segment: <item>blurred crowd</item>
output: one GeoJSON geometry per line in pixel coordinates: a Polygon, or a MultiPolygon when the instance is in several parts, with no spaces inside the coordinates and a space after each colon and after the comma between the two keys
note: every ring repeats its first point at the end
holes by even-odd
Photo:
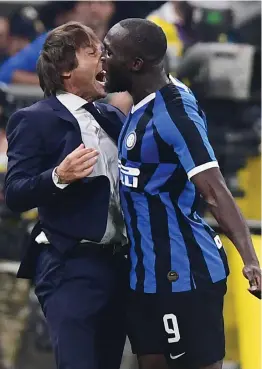
{"type": "Polygon", "coordinates": [[[47,33],[51,29],[69,21],[78,21],[94,29],[99,38],[102,40],[110,26],[120,19],[132,16],[144,17],[152,8],[158,6],[158,2],[130,2],[123,4],[122,2],[100,1],[61,1],[55,2],[51,1],[37,7],[27,6],[20,7],[14,11],[8,16],[0,18],[0,58],[2,66],[0,80],[6,83],[15,83],[38,84],[38,80],[35,74],[36,60],[43,44],[47,33]],[[26,49],[23,48],[27,45],[26,49]]]}
{"type": "MultiPolygon", "coordinates": [[[[0,2],[0,70],[0,82],[3,91],[9,91],[6,85],[27,85],[27,89],[22,89],[23,94],[30,91],[29,87],[38,86],[38,78],[36,74],[36,61],[49,30],[71,20],[81,22],[95,30],[101,40],[112,25],[124,18],[133,17],[147,18],[161,26],[167,36],[168,48],[165,64],[167,73],[171,73],[189,86],[197,96],[209,119],[211,141],[214,146],[222,168],[231,188],[235,186],[236,196],[238,190],[235,181],[235,174],[238,169],[244,166],[248,155],[255,153],[259,146],[258,132],[260,131],[261,57],[261,1],[166,1],[39,1],[34,3],[18,2],[0,2]],[[242,142],[244,136],[250,151],[244,152],[242,142]],[[237,163],[234,156],[238,157],[237,163]]],[[[28,99],[24,100],[2,92],[0,113],[1,127],[3,127],[12,111],[32,102],[28,99]]],[[[132,104],[129,94],[115,94],[107,98],[112,104],[127,112],[132,104]]],[[[3,153],[6,148],[3,143],[3,153]]]]}
{"type": "MultiPolygon", "coordinates": [[[[11,214],[4,204],[2,190],[7,161],[6,153],[7,147],[5,129],[10,114],[16,109],[34,102],[35,97],[30,95],[30,89],[38,85],[38,78],[36,74],[36,62],[48,31],[69,21],[78,21],[92,28],[102,41],[110,26],[123,19],[132,17],[147,18],[161,26],[167,36],[168,48],[165,63],[166,71],[181,79],[193,90],[206,113],[209,124],[209,135],[226,181],[234,196],[239,197],[245,196],[237,181],[237,174],[240,168],[244,168],[249,158],[260,154],[261,97],[261,1],[255,1],[119,1],[65,1],[9,2],[1,1],[0,6],[0,245],[0,259],[11,260],[19,260],[21,247],[27,235],[28,227],[36,214],[11,214]],[[13,94],[10,86],[25,85],[20,96],[13,94]],[[25,99],[25,90],[29,91],[25,99]]],[[[109,101],[127,113],[132,103],[130,96],[126,93],[109,96],[109,101]]],[[[40,334],[40,347],[46,339],[46,334],[40,334]]]]}
{"type": "MultiPolygon", "coordinates": [[[[39,83],[36,73],[36,63],[48,31],[69,21],[78,21],[92,28],[102,41],[110,27],[121,19],[132,17],[147,18],[162,27],[167,37],[168,47],[165,63],[166,71],[179,78],[193,90],[205,111],[209,122],[209,135],[216,152],[222,171],[231,190],[235,196],[243,195],[237,181],[236,174],[238,170],[246,165],[248,157],[258,155],[260,148],[260,131],[261,109],[260,103],[261,85],[261,1],[225,1],[221,2],[211,1],[41,1],[32,3],[20,2],[16,3],[8,2],[0,2],[0,57],[0,169],[4,174],[6,166],[6,149],[5,128],[8,118],[13,111],[37,100],[32,91],[30,98],[30,89],[35,88],[39,83]],[[21,91],[21,96],[13,96],[8,86],[17,86],[26,85],[21,91]],[[27,90],[27,98],[22,97],[27,90]]],[[[130,96],[126,93],[111,95],[106,99],[126,113],[132,104],[130,96]]]]}
{"type": "MultiPolygon", "coordinates": [[[[78,21],[92,28],[102,40],[110,27],[121,19],[132,17],[147,18],[161,26],[167,36],[168,46],[165,63],[166,71],[179,78],[190,87],[197,96],[208,117],[210,138],[229,186],[236,196],[242,194],[236,182],[236,174],[239,169],[245,166],[247,158],[258,153],[260,146],[260,125],[261,109],[260,105],[261,81],[261,1],[225,1],[221,2],[211,1],[58,1],[40,1],[31,3],[25,2],[0,2],[0,61],[0,165],[3,171],[6,164],[6,155],[5,126],[10,115],[14,110],[34,102],[34,93],[31,98],[22,99],[25,92],[30,96],[30,89],[39,84],[36,72],[36,62],[48,31],[68,21],[78,21]],[[22,90],[21,96],[13,96],[8,86],[27,85],[22,90]]],[[[132,103],[130,96],[126,93],[109,95],[108,101],[127,113],[132,103]]]]}
{"type": "MultiPolygon", "coordinates": [[[[194,44],[200,42],[218,42],[247,43],[260,47],[261,35],[259,24],[260,20],[260,2],[256,1],[241,2],[187,1],[136,1],[119,1],[115,2],[109,1],[55,1],[41,2],[39,6],[19,5],[14,9],[11,5],[9,14],[0,16],[0,81],[6,83],[39,84],[35,72],[36,62],[47,33],[51,29],[71,20],[81,22],[95,30],[101,41],[110,26],[120,20],[129,17],[146,17],[161,26],[165,32],[168,40],[167,69],[175,72],[185,52],[194,44]]],[[[10,3],[6,3],[5,8],[6,10],[10,3]]]]}

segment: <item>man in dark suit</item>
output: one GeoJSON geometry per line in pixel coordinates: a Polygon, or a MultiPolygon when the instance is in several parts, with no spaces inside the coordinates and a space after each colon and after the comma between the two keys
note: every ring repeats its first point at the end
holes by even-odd
{"type": "Polygon", "coordinates": [[[126,243],[125,229],[119,203],[118,184],[117,151],[116,142],[122,126],[123,114],[112,106],[93,101],[105,96],[101,58],[102,50],[100,41],[90,29],[78,23],[71,22],[57,28],[49,33],[38,61],[38,77],[46,98],[27,108],[17,111],[10,119],[7,130],[8,148],[8,169],[5,185],[6,204],[14,211],[21,212],[38,207],[39,221],[32,233],[30,244],[21,263],[18,277],[33,279],[35,290],[46,318],[57,363],[58,369],[119,369],[125,338],[124,312],[125,296],[128,285],[128,269],[124,250],[126,243]]]}

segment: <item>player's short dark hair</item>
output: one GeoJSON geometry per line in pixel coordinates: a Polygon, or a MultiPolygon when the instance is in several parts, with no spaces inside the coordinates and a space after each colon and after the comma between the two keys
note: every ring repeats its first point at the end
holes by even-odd
{"type": "Polygon", "coordinates": [[[63,79],[61,75],[64,72],[73,71],[78,65],[76,53],[81,47],[90,47],[95,50],[99,41],[99,40],[93,31],[88,27],[76,22],[69,22],[56,28],[49,33],[44,44],[37,63],[37,72],[39,79],[40,85],[46,96],[54,95],[59,90],[63,90],[64,88],[63,79]]]}
{"type": "Polygon", "coordinates": [[[167,47],[167,40],[165,35],[161,27],[150,21],[145,19],[135,18],[129,18],[131,19],[126,19],[119,22],[120,26],[128,31],[127,35],[125,38],[125,42],[129,43],[133,50],[133,54],[135,53],[139,56],[145,60],[154,64],[160,63],[163,59],[166,53],[167,47]]]}

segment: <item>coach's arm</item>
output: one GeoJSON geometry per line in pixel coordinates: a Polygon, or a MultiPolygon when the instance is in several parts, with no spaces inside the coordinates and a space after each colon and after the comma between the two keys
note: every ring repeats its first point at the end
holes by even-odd
{"type": "Polygon", "coordinates": [[[191,179],[201,194],[208,205],[212,214],[227,237],[233,242],[242,258],[244,265],[243,273],[250,283],[249,291],[255,295],[261,294],[261,272],[258,259],[255,252],[252,242],[248,226],[242,215],[231,194],[227,187],[219,168],[211,168],[194,175],[191,179]]]}
{"type": "MultiPolygon", "coordinates": [[[[51,202],[56,194],[64,190],[55,184],[53,178],[54,166],[46,170],[46,165],[49,153],[43,136],[39,129],[37,122],[33,121],[27,113],[23,110],[17,112],[12,115],[7,125],[8,157],[8,168],[5,180],[5,200],[8,207],[15,212],[23,212],[40,206],[44,206],[51,202]]],[[[61,176],[65,183],[69,184],[74,181],[78,180],[87,176],[92,172],[97,154],[94,150],[84,148],[84,144],[80,146],[65,158],[59,166],[61,176]]]]}

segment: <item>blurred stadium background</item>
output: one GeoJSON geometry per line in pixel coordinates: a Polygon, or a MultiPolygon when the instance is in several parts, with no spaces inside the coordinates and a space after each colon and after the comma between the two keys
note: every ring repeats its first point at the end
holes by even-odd
{"type": "MultiPolygon", "coordinates": [[[[255,247],[261,260],[261,79],[261,1],[255,1],[169,1],[68,1],[0,1],[0,8],[0,284],[0,369],[51,369],[55,368],[45,323],[31,287],[27,282],[15,278],[23,245],[37,216],[35,210],[25,214],[13,214],[4,206],[2,190],[7,160],[5,130],[8,118],[15,110],[30,104],[43,97],[35,73],[35,63],[47,31],[58,25],[71,20],[80,21],[93,28],[102,39],[110,26],[122,19],[129,17],[149,18],[163,28],[168,40],[168,50],[166,58],[166,67],[169,72],[181,79],[193,90],[207,115],[209,124],[209,135],[227,183],[249,223],[255,247]]],[[[227,352],[225,368],[261,369],[261,304],[246,292],[247,284],[241,274],[241,262],[231,243],[222,236],[227,251],[231,269],[225,306],[225,319],[227,352]]],[[[109,101],[125,110],[130,103],[129,96],[116,94],[108,97],[109,101]]],[[[136,369],[136,363],[127,344],[123,360],[122,369],[136,369]]],[[[204,213],[212,226],[217,227],[203,206],[200,211],[204,213]]]]}

